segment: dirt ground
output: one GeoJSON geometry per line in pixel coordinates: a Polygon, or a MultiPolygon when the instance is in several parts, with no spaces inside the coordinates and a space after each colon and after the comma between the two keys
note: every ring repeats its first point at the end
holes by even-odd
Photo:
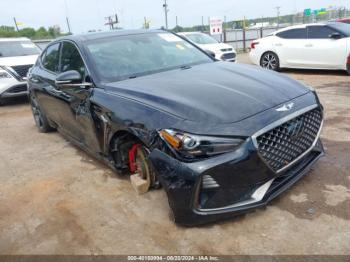
{"type": "MultiPolygon", "coordinates": [[[[343,72],[303,71],[290,70],[283,72],[292,77],[316,88],[326,111],[326,119],[322,137],[327,152],[326,157],[319,161],[312,172],[288,191],[275,200],[267,207],[229,221],[193,228],[185,228],[177,226],[169,219],[169,209],[165,193],[161,190],[150,192],[140,197],[134,192],[127,178],[118,175],[63,139],[58,133],[42,134],[38,133],[34,124],[29,106],[25,101],[14,101],[0,108],[0,254],[350,254],[350,77],[343,72]]],[[[241,62],[247,62],[247,56],[242,54],[239,58],[241,62]]]]}

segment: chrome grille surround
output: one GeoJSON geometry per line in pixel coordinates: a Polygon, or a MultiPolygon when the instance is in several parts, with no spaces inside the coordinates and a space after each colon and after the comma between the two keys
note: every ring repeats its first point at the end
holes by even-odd
{"type": "Polygon", "coordinates": [[[253,142],[258,151],[260,157],[267,165],[270,169],[276,173],[280,173],[282,172],[297,162],[314,148],[320,135],[323,124],[323,118],[321,110],[317,104],[303,109],[281,119],[267,126],[252,136],[253,142]]]}

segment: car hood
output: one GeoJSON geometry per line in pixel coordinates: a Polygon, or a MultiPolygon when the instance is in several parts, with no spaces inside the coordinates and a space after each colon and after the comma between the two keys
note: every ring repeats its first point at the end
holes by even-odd
{"type": "Polygon", "coordinates": [[[234,48],[231,46],[227,44],[222,43],[219,43],[215,44],[198,44],[198,46],[204,50],[208,50],[214,52],[221,52],[221,49],[226,49],[231,48],[233,52],[235,52],[234,48]]]}
{"type": "Polygon", "coordinates": [[[184,70],[178,69],[137,78],[106,84],[105,88],[106,92],[110,92],[147,105],[184,119],[197,122],[216,123],[231,123],[239,121],[271,108],[307,93],[309,90],[298,82],[280,74],[253,66],[247,65],[234,64],[225,62],[215,62],[194,66],[189,69],[184,70]]]}
{"type": "Polygon", "coordinates": [[[36,61],[38,57],[38,55],[28,55],[30,56],[25,56],[7,57],[0,57],[0,66],[11,66],[26,65],[30,65],[35,64],[36,61]]]}

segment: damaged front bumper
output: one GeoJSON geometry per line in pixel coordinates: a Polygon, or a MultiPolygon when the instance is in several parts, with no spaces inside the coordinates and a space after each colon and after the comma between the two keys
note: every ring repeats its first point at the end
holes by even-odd
{"type": "Polygon", "coordinates": [[[324,150],[321,142],[318,138],[312,148],[300,159],[286,170],[277,173],[270,169],[260,157],[252,138],[248,138],[238,150],[202,161],[191,163],[185,163],[175,159],[158,149],[153,150],[150,155],[150,159],[158,174],[159,179],[167,193],[170,206],[173,212],[175,222],[182,225],[190,226],[202,224],[224,219],[240,214],[265,205],[287,189],[307,173],[320,157],[324,155],[324,150]]]}

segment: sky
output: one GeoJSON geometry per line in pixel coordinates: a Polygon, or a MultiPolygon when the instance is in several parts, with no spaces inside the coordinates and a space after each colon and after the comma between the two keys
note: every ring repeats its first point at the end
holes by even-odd
{"type": "MultiPolygon", "coordinates": [[[[71,27],[73,33],[82,33],[92,30],[108,30],[108,27],[104,25],[106,21],[104,17],[118,13],[120,22],[120,26],[126,29],[134,29],[141,28],[145,17],[150,21],[151,28],[159,28],[165,24],[163,5],[164,0],[0,0],[0,25],[5,25],[14,26],[13,17],[16,17],[17,21],[23,23],[22,27],[32,27],[37,28],[41,26],[48,27],[54,25],[59,25],[64,33],[68,31],[66,23],[66,16],[68,16],[70,21],[71,27]]],[[[178,24],[182,26],[200,25],[203,17],[206,24],[209,16],[220,17],[227,16],[227,21],[236,20],[241,20],[244,16],[247,18],[254,18],[272,16],[276,16],[276,7],[281,6],[280,11],[281,15],[293,13],[296,11],[301,11],[307,8],[318,9],[330,6],[344,6],[350,9],[350,0],[234,0],[167,0],[169,7],[169,28],[173,28],[176,24],[176,15],[178,18],[178,24]]]]}

